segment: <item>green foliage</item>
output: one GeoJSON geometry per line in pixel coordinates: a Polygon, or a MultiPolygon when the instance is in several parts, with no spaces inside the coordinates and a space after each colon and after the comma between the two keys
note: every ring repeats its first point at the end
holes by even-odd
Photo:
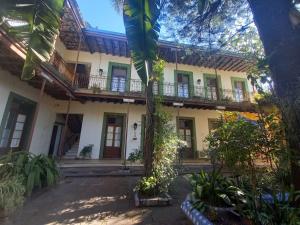
{"type": "Polygon", "coordinates": [[[35,74],[34,70],[37,63],[47,61],[49,60],[54,48],[54,44],[59,32],[60,20],[63,8],[64,0],[32,0],[28,1],[12,0],[1,0],[0,19],[6,18],[12,20],[17,20],[21,21],[25,24],[21,26],[12,26],[7,29],[10,34],[14,34],[17,38],[28,43],[26,60],[23,67],[22,76],[23,79],[31,79],[35,74]]]}
{"type": "Polygon", "coordinates": [[[83,158],[89,157],[90,159],[92,151],[94,145],[93,144],[89,144],[91,145],[84,146],[82,150],[80,152],[80,156],[85,157],[83,158]]]}
{"type": "Polygon", "coordinates": [[[36,155],[26,152],[21,151],[16,153],[11,153],[1,158],[0,159],[0,163],[4,165],[0,169],[0,174],[4,177],[8,177],[19,176],[23,177],[23,184],[26,189],[27,196],[31,194],[34,188],[38,188],[50,186],[54,184],[58,181],[59,175],[56,165],[53,159],[48,158],[47,156],[41,155],[36,155]]]}
{"type": "Polygon", "coordinates": [[[154,196],[158,194],[159,194],[158,187],[158,183],[156,178],[152,176],[148,177],[144,177],[139,180],[134,190],[135,191],[144,196],[154,196]]]}
{"type": "Polygon", "coordinates": [[[193,207],[202,212],[209,209],[209,207],[233,207],[239,202],[243,201],[244,197],[243,191],[236,186],[234,184],[231,180],[223,176],[219,172],[215,171],[210,173],[206,173],[206,172],[202,170],[197,174],[193,174],[190,179],[190,182],[192,186],[192,192],[191,199],[193,207]]]}
{"type": "Polygon", "coordinates": [[[210,134],[206,139],[209,143],[209,148],[213,163],[219,162],[222,166],[224,165],[231,169],[237,175],[251,175],[252,184],[255,186],[258,181],[257,173],[260,171],[256,166],[256,160],[260,159],[269,164],[269,171],[265,171],[270,175],[271,174],[277,177],[277,181],[282,180],[279,184],[283,184],[288,187],[289,174],[288,176],[290,160],[289,152],[285,144],[283,128],[279,116],[273,113],[267,113],[259,112],[257,121],[251,121],[235,113],[226,113],[221,117],[219,127],[210,134]]]}
{"type": "Polygon", "coordinates": [[[170,123],[171,119],[171,114],[167,113],[162,110],[162,105],[159,103],[157,103],[157,111],[155,115],[157,120],[155,125],[154,146],[153,174],[153,176],[157,179],[158,185],[159,190],[161,193],[168,192],[169,187],[174,178],[177,176],[177,172],[174,167],[175,162],[177,157],[177,150],[179,146],[180,146],[182,142],[177,135],[174,128],[170,123]]]}
{"type": "Polygon", "coordinates": [[[23,181],[23,177],[19,176],[14,176],[10,177],[5,177],[0,179],[0,211],[4,211],[5,215],[11,212],[23,204],[24,200],[25,188],[22,182],[23,181]]]}
{"type": "MultiPolygon", "coordinates": [[[[177,156],[177,150],[182,142],[178,137],[173,126],[170,123],[171,119],[171,115],[163,111],[160,102],[160,98],[156,98],[156,105],[157,111],[155,114],[156,121],[154,129],[155,129],[154,142],[154,152],[153,169],[151,179],[152,183],[155,182],[155,186],[154,190],[148,189],[151,192],[146,195],[156,194],[167,193],[170,185],[174,179],[177,175],[177,172],[174,166],[177,156]]],[[[142,181],[140,181],[137,186],[138,188],[142,181]]],[[[143,181],[148,181],[146,177],[143,181]]],[[[140,188],[135,189],[140,191],[140,188]]]]}
{"type": "Polygon", "coordinates": [[[282,191],[260,192],[253,192],[248,188],[244,189],[245,195],[245,201],[240,205],[236,208],[239,214],[245,218],[250,219],[254,224],[267,225],[300,225],[300,209],[295,206],[295,202],[299,199],[299,194],[291,189],[286,191],[282,191]],[[274,200],[267,200],[262,197],[267,195],[274,200]]]}
{"type": "Polygon", "coordinates": [[[136,149],[135,152],[131,152],[129,155],[128,160],[132,162],[141,161],[143,160],[143,151],[139,149],[136,149]]]}
{"type": "Polygon", "coordinates": [[[236,114],[231,114],[229,118],[236,117],[236,119],[221,118],[221,125],[215,131],[210,133],[206,139],[209,144],[210,151],[214,152],[213,156],[214,156],[213,160],[218,161],[227,166],[235,171],[242,171],[249,172],[249,169],[253,168],[257,153],[261,152],[261,134],[259,131],[257,124],[242,118],[238,119],[236,114]]]}
{"type": "Polygon", "coordinates": [[[135,67],[139,76],[146,85],[151,75],[151,71],[147,71],[146,64],[151,65],[157,56],[157,50],[160,27],[158,20],[160,13],[160,0],[125,0],[123,10],[123,16],[127,39],[129,48],[131,52],[131,56],[135,67]]]}

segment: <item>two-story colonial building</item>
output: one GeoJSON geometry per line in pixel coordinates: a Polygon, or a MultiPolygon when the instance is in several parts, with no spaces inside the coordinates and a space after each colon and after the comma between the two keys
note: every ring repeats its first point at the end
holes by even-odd
{"type": "MultiPolygon", "coordinates": [[[[83,147],[93,145],[91,159],[123,159],[128,157],[130,153],[142,148],[143,144],[145,120],[145,97],[143,85],[131,61],[125,35],[86,27],[81,18],[76,2],[72,0],[66,2],[60,33],[51,62],[41,64],[36,77],[29,81],[19,80],[26,53],[24,43],[18,42],[8,35],[2,27],[0,31],[0,152],[4,154],[8,150],[28,150],[33,153],[57,156],[61,155],[68,159],[76,158],[83,147]]],[[[210,55],[210,51],[193,46],[183,45],[165,41],[159,41],[159,56],[166,61],[163,79],[155,84],[154,92],[163,96],[163,104],[166,110],[172,114],[172,122],[176,128],[181,138],[187,141],[188,146],[183,156],[187,159],[195,159],[200,158],[206,146],[204,139],[213,127],[220,110],[247,112],[255,112],[251,97],[253,89],[245,74],[251,63],[241,55],[228,52],[218,52],[210,55]]]]}

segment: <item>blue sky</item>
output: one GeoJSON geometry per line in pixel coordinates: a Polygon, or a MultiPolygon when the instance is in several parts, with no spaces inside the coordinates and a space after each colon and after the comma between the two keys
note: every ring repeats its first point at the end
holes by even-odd
{"type": "Polygon", "coordinates": [[[111,0],[77,0],[83,19],[88,22],[94,27],[98,27],[100,29],[112,31],[116,32],[125,33],[125,29],[124,28],[122,15],[116,12],[112,5],[111,0]]]}

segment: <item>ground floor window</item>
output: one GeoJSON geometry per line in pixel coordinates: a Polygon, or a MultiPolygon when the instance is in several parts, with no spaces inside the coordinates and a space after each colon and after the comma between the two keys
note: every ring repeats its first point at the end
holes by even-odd
{"type": "Polygon", "coordinates": [[[210,118],[209,120],[208,118],[208,125],[209,133],[210,133],[217,128],[218,128],[219,124],[219,120],[214,118],[210,118]]]}
{"type": "Polygon", "coordinates": [[[11,150],[15,151],[18,150],[22,150],[26,147],[28,139],[28,135],[30,131],[35,110],[37,104],[28,99],[13,93],[11,93],[8,99],[4,114],[2,119],[0,131],[0,147],[1,153],[5,153],[6,151],[11,150]]]}

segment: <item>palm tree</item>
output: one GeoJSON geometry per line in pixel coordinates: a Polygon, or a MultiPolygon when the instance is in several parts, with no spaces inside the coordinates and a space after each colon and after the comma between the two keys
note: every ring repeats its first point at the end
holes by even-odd
{"type": "Polygon", "coordinates": [[[123,11],[123,16],[128,44],[133,62],[139,76],[145,85],[146,103],[146,132],[144,144],[144,160],[145,176],[151,176],[153,159],[154,145],[155,110],[155,106],[153,90],[153,85],[155,78],[152,67],[154,62],[157,58],[158,39],[159,37],[160,27],[158,20],[161,8],[161,0],[124,0],[123,11]]]}
{"type": "Polygon", "coordinates": [[[64,0],[1,0],[0,19],[0,24],[9,34],[13,34],[17,39],[26,43],[27,53],[21,77],[26,80],[31,79],[35,74],[35,68],[38,63],[45,61],[49,61],[54,49],[54,44],[59,32],[61,15],[63,10],[64,0]]]}

